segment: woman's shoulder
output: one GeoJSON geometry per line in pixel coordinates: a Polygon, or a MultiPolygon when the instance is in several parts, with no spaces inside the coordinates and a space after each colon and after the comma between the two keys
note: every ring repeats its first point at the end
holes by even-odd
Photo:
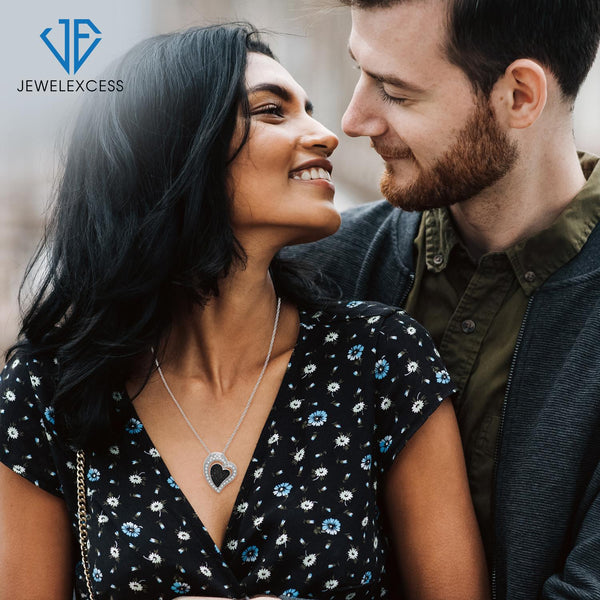
{"type": "Polygon", "coordinates": [[[58,369],[58,360],[54,357],[38,353],[30,344],[20,344],[10,355],[0,375],[0,399],[1,403],[10,402],[35,404],[44,409],[50,407],[58,369]]]}
{"type": "Polygon", "coordinates": [[[374,301],[352,300],[345,300],[330,303],[316,310],[306,310],[302,311],[305,321],[313,325],[317,323],[330,327],[334,325],[342,326],[343,324],[358,331],[362,329],[367,331],[374,330],[384,330],[389,333],[407,334],[412,337],[422,335],[428,335],[426,331],[418,322],[402,309],[374,301]]]}

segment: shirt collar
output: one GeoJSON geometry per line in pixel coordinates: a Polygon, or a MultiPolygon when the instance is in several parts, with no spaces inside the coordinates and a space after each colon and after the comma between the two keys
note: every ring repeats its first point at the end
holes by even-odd
{"type": "MultiPolygon", "coordinates": [[[[525,294],[529,296],[554,273],[578,254],[587,240],[591,232],[600,220],[600,158],[589,154],[580,153],[580,162],[587,181],[585,185],[550,227],[525,240],[519,242],[502,253],[506,255],[525,294]]],[[[456,231],[447,208],[429,210],[424,212],[426,263],[427,269],[432,272],[441,272],[447,267],[453,249],[458,243],[467,252],[456,231]]],[[[480,258],[481,262],[491,255],[486,255],[480,258]]]]}

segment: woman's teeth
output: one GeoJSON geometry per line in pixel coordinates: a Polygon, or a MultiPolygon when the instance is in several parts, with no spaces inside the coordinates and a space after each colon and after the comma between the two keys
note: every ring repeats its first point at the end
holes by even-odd
{"type": "Polygon", "coordinates": [[[297,180],[302,180],[306,181],[310,180],[323,179],[330,181],[331,179],[329,172],[322,168],[309,168],[311,169],[306,169],[292,173],[291,178],[297,180]]]}

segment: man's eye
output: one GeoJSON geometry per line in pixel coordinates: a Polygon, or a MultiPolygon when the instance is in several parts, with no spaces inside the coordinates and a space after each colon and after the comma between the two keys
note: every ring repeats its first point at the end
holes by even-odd
{"type": "Polygon", "coordinates": [[[279,117],[283,117],[283,111],[281,106],[277,104],[271,103],[273,104],[267,104],[259,107],[252,111],[252,115],[258,115],[263,114],[274,115],[279,117]]]}
{"type": "Polygon", "coordinates": [[[385,90],[383,86],[378,86],[378,90],[379,94],[383,101],[388,103],[395,104],[404,104],[408,99],[404,97],[398,97],[388,94],[385,90]]]}

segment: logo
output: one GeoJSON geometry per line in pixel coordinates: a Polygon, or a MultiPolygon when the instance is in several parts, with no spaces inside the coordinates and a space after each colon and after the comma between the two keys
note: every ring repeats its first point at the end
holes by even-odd
{"type": "Polygon", "coordinates": [[[64,29],[64,48],[62,54],[58,51],[53,43],[49,40],[48,35],[52,30],[49,26],[40,35],[41,38],[67,73],[68,74],[76,74],[79,69],[86,61],[102,39],[99,35],[101,32],[90,19],[59,19],[58,23],[62,25],[64,29]],[[80,40],[90,39],[90,30],[96,35],[95,39],[91,42],[83,54],[80,53],[80,40]],[[71,21],[72,23],[72,37],[71,34],[71,21]],[[88,30],[84,30],[87,26],[88,30]],[[82,25],[84,29],[82,32],[82,25]]]}

